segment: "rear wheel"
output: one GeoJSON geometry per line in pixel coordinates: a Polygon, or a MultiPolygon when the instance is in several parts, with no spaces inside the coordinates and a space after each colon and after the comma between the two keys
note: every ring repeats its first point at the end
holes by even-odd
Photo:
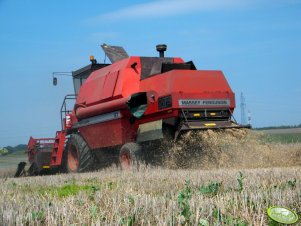
{"type": "Polygon", "coordinates": [[[127,170],[135,168],[138,168],[140,163],[141,163],[142,157],[142,150],[140,145],[136,143],[127,143],[123,145],[120,151],[119,158],[120,163],[121,167],[123,170],[127,170]]]}
{"type": "Polygon", "coordinates": [[[93,170],[95,166],[95,159],[91,152],[91,151],[83,137],[78,134],[73,134],[69,139],[66,148],[65,152],[64,165],[66,169],[66,171],[71,173],[80,172],[84,172],[93,170]]]}

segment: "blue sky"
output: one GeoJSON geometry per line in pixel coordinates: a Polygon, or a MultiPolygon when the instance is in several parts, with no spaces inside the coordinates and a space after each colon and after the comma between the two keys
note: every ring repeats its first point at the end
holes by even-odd
{"type": "Polygon", "coordinates": [[[68,77],[59,77],[59,86],[52,86],[52,71],[72,71],[88,64],[90,54],[94,55],[99,61],[103,61],[104,55],[100,48],[100,44],[122,45],[130,55],[139,55],[150,56],[157,55],[155,44],[164,43],[168,44],[167,56],[181,56],[185,61],[193,60],[198,69],[219,69],[224,72],[237,98],[236,118],[240,122],[240,93],[243,92],[246,99],[247,109],[251,111],[253,127],[263,126],[292,125],[301,123],[301,0],[204,0],[106,1],[67,1],[26,0],[20,1],[0,0],[0,104],[0,146],[13,145],[27,143],[29,136],[40,137],[53,137],[60,128],[60,117],[59,110],[65,94],[73,93],[72,80],[68,77]]]}

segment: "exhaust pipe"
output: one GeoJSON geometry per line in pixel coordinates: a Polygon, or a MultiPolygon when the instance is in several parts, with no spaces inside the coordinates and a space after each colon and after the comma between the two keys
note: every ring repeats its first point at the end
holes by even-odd
{"type": "Polygon", "coordinates": [[[156,44],[156,49],[159,53],[159,57],[162,58],[164,58],[164,52],[166,51],[167,47],[167,45],[165,44],[158,44],[157,46],[156,44]]]}

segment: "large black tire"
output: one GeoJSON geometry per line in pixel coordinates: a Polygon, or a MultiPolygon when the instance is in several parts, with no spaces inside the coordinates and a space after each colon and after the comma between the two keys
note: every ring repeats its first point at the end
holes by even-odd
{"type": "Polygon", "coordinates": [[[94,170],[95,166],[95,159],[89,147],[86,142],[81,135],[77,134],[72,134],[68,140],[65,151],[64,152],[64,163],[63,163],[65,171],[68,173],[72,173],[85,172],[94,170]]]}
{"type": "Polygon", "coordinates": [[[136,143],[127,143],[122,146],[122,147],[119,154],[119,159],[120,165],[122,170],[127,170],[134,169],[134,168],[138,169],[142,161],[142,149],[140,145],[136,143]]]}

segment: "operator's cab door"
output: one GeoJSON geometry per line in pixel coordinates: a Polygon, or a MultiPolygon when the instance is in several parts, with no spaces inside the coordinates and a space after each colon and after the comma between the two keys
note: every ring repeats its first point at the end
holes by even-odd
{"type": "Polygon", "coordinates": [[[74,91],[76,95],[78,94],[79,90],[82,85],[90,75],[93,71],[100,69],[109,65],[111,64],[104,64],[92,63],[82,68],[72,72],[73,81],[74,87],[74,91]]]}

